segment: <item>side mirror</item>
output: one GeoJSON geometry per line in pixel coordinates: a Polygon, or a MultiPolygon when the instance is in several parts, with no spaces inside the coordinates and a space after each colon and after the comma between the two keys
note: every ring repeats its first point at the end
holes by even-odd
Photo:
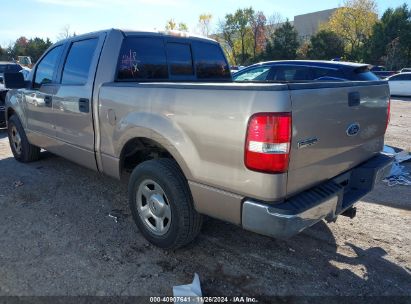
{"type": "Polygon", "coordinates": [[[19,72],[15,73],[11,73],[8,72],[4,73],[4,85],[6,89],[16,89],[25,88],[27,83],[26,82],[22,73],[19,72]]]}

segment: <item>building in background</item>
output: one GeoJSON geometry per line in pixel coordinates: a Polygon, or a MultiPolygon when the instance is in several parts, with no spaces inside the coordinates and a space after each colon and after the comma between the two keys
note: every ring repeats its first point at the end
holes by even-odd
{"type": "Polygon", "coordinates": [[[333,13],[338,9],[336,7],[332,9],[324,10],[295,16],[293,24],[298,33],[300,39],[304,40],[308,40],[312,36],[318,31],[321,24],[328,22],[333,13]]]}

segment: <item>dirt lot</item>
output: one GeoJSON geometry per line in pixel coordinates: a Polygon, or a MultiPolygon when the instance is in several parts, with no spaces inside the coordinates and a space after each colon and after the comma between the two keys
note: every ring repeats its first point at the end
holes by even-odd
{"type": "MultiPolygon", "coordinates": [[[[211,219],[206,222],[201,234],[194,244],[176,252],[168,252],[150,246],[141,235],[132,221],[127,204],[126,185],[83,168],[44,151],[41,161],[29,164],[20,164],[14,160],[9,149],[5,132],[0,130],[0,295],[172,295],[172,286],[191,282],[194,272],[199,273],[204,295],[257,295],[260,300],[271,295],[411,295],[411,187],[399,186],[391,187],[381,184],[358,205],[357,217],[352,220],[341,216],[334,224],[319,223],[289,241],[279,241],[247,232],[236,226],[211,219]],[[117,223],[108,213],[114,213],[120,218],[117,223]]],[[[392,104],[392,117],[386,143],[399,148],[411,148],[411,101],[394,100],[392,104]]]]}

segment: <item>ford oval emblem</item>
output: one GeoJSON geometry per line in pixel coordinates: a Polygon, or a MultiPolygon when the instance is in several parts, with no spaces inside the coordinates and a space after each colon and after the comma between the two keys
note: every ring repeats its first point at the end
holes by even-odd
{"type": "Polygon", "coordinates": [[[359,123],[354,123],[350,125],[349,125],[346,131],[346,134],[349,136],[354,136],[358,134],[360,130],[360,126],[359,123]]]}

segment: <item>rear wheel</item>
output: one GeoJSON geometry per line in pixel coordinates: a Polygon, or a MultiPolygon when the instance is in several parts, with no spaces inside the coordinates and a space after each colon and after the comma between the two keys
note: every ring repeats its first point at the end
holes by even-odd
{"type": "Polygon", "coordinates": [[[8,121],[8,136],[11,149],[15,159],[21,162],[29,162],[34,161],[39,159],[40,153],[40,148],[30,144],[26,136],[25,132],[19,119],[16,115],[12,115],[8,121]]]}
{"type": "Polygon", "coordinates": [[[175,249],[184,246],[193,240],[198,234],[201,228],[202,220],[202,216],[195,211],[190,191],[186,180],[176,162],[170,159],[160,159],[145,161],[134,169],[129,182],[129,202],[133,217],[139,229],[146,239],[155,245],[162,248],[169,249],[175,249]]]}

